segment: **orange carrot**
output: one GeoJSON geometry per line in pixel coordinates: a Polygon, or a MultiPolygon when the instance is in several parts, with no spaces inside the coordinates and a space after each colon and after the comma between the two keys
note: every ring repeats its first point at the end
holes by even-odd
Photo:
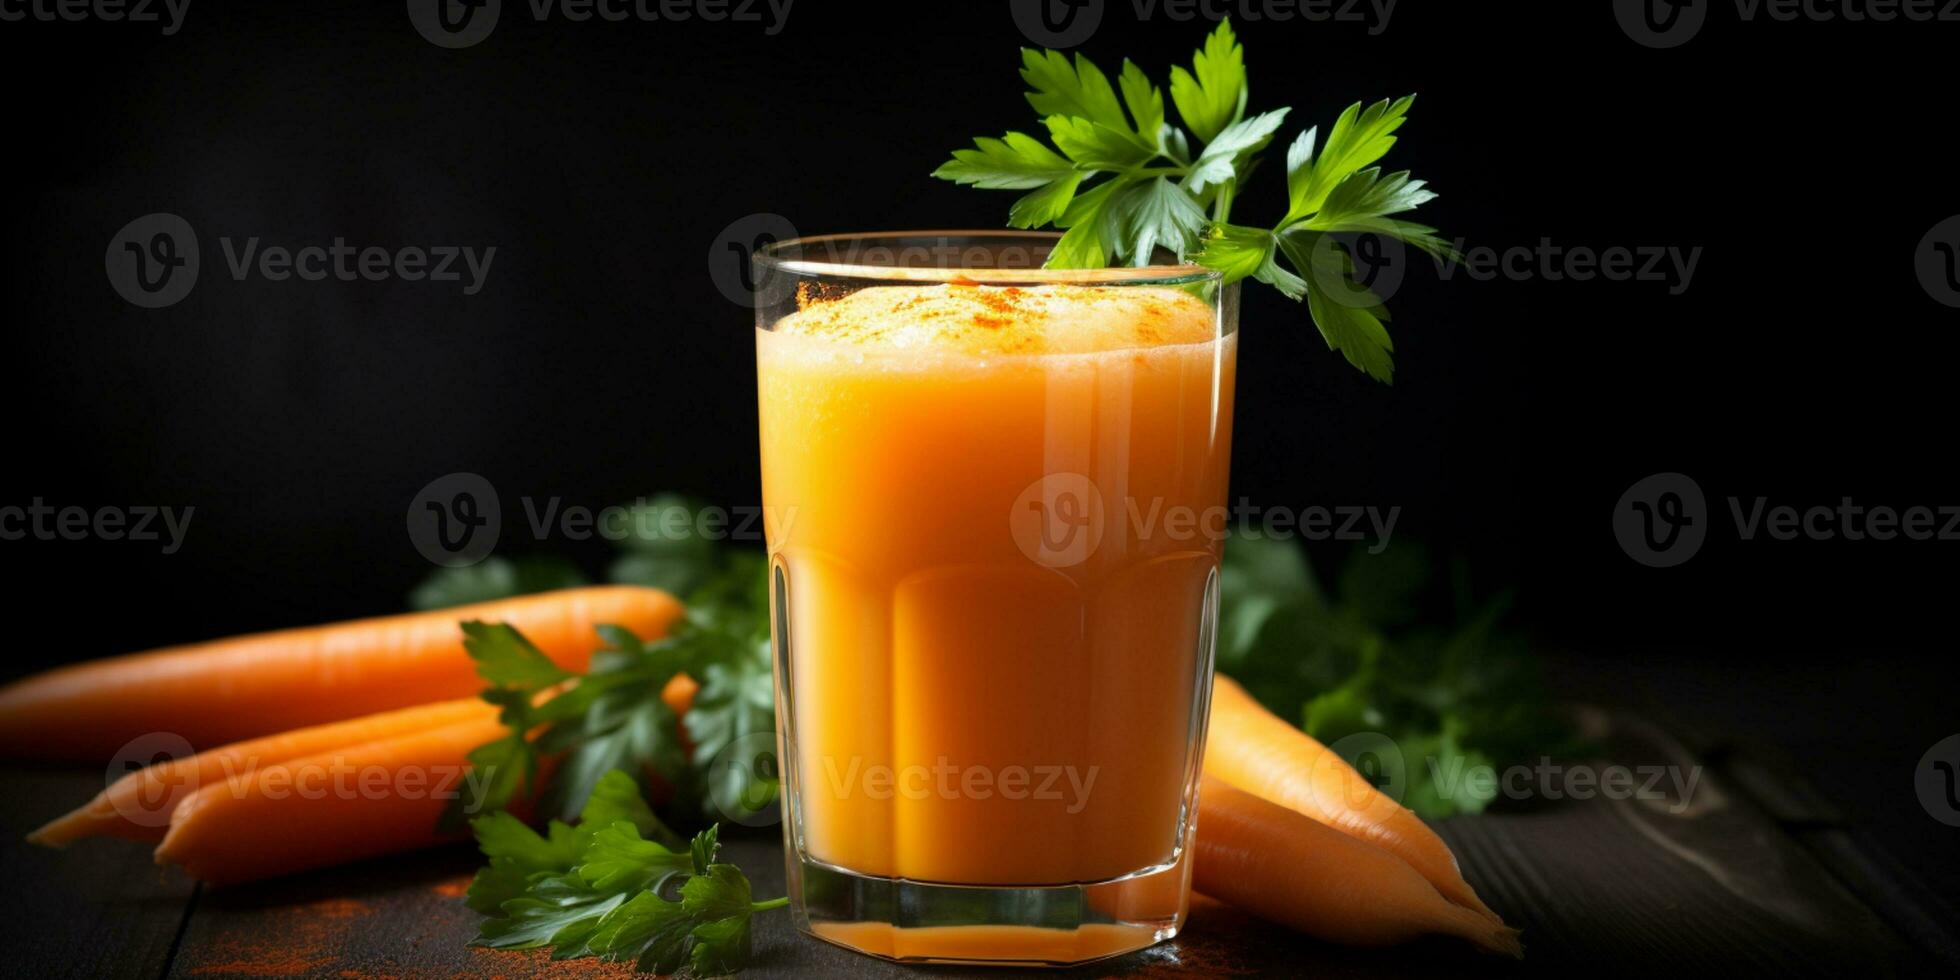
{"type": "Polygon", "coordinates": [[[1478,912],[1446,900],[1421,875],[1395,855],[1206,775],[1201,786],[1194,852],[1193,885],[1198,891],[1254,914],[1327,941],[1353,945],[1389,945],[1429,934],[1454,935],[1490,952],[1521,957],[1517,931],[1478,912]]]}
{"type": "Polygon", "coordinates": [[[451,796],[464,789],[463,779],[484,776],[468,773],[467,753],[505,733],[497,718],[485,717],[422,732],[403,734],[292,759],[203,786],[177,806],[168,832],[155,852],[158,863],[182,865],[193,878],[216,885],[244,882],[425,847],[448,839],[436,829],[451,796]]]}
{"type": "Polygon", "coordinates": [[[661,635],[682,612],[679,603],[662,590],[627,586],[604,586],[561,591],[463,607],[249,635],[95,661],[49,671],[0,688],[0,755],[102,763],[139,735],[160,732],[178,735],[200,750],[286,730],[473,694],[483,687],[463,647],[459,621],[504,621],[517,628],[562,667],[583,671],[598,641],[593,627],[611,622],[649,639],[661,635]]]}
{"type": "Polygon", "coordinates": [[[678,715],[685,715],[702,685],[685,672],[676,673],[664,686],[660,696],[663,702],[678,715]]]}
{"type": "Polygon", "coordinates": [[[348,746],[494,716],[497,709],[479,698],[468,698],[413,707],[269,736],[151,765],[121,777],[84,806],[54,820],[27,836],[32,843],[59,847],[81,838],[106,836],[149,842],[162,841],[176,807],[201,787],[269,765],[348,746]]]}
{"type": "Polygon", "coordinates": [[[1262,799],[1290,809],[1351,836],[1372,843],[1414,868],[1447,899],[1496,920],[1497,916],[1479,898],[1464,878],[1448,846],[1415,814],[1381,792],[1333,752],[1297,728],[1270,713],[1226,675],[1215,675],[1203,771],[1262,799]]]}

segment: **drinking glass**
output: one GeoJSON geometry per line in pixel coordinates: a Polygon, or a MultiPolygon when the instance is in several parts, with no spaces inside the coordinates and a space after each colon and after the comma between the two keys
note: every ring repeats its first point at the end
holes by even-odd
{"type": "Polygon", "coordinates": [[[1235,376],[1237,292],[1211,270],[1188,265],[1068,271],[1041,268],[1056,237],[1027,233],[927,232],[795,239],[759,249],[754,260],[760,429],[789,891],[799,929],[864,953],[905,961],[1071,964],[1133,950],[1176,935],[1186,912],[1189,854],[1210,687],[1235,376]]]}

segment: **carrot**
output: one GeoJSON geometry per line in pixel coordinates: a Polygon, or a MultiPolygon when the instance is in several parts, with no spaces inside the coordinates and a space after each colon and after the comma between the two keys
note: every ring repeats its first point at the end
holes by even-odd
{"type": "Polygon", "coordinates": [[[496,708],[479,698],[469,698],[412,707],[236,743],[186,757],[161,762],[122,776],[86,804],[27,835],[32,843],[60,847],[79,839],[104,836],[151,842],[161,841],[178,805],[201,787],[265,766],[335,749],[495,715],[496,708]]]}
{"type": "Polygon", "coordinates": [[[700,688],[700,683],[684,672],[675,674],[663,687],[660,696],[663,702],[678,715],[686,714],[700,688]]]}
{"type": "Polygon", "coordinates": [[[560,666],[583,671],[597,642],[593,627],[612,622],[648,639],[662,634],[681,613],[681,605],[664,591],[630,586],[604,586],[554,592],[449,609],[256,634],[107,659],[56,669],[0,688],[0,755],[101,763],[141,734],[160,732],[178,734],[200,750],[286,730],[473,694],[482,686],[463,647],[459,621],[504,621],[519,629],[560,666]]]}
{"type": "Polygon", "coordinates": [[[1262,799],[1287,808],[1358,839],[1373,843],[1415,869],[1447,899],[1497,921],[1497,917],[1466,882],[1449,847],[1416,815],[1380,791],[1321,743],[1266,710],[1228,676],[1215,674],[1203,771],[1262,799]]]}
{"type": "Polygon", "coordinates": [[[250,773],[203,786],[176,807],[169,830],[156,850],[157,863],[181,865],[194,879],[215,884],[239,883],[425,847],[450,839],[437,831],[438,823],[453,794],[463,789],[469,751],[505,733],[496,717],[484,717],[422,732],[395,735],[264,766],[250,773]]]}
{"type": "Polygon", "coordinates": [[[1485,951],[1517,957],[1523,955],[1516,931],[1478,912],[1446,900],[1415,870],[1391,853],[1207,775],[1201,784],[1194,850],[1193,884],[1196,890],[1254,914],[1327,941],[1352,945],[1390,945],[1433,933],[1465,939],[1485,951]]]}
{"type": "MultiPolygon", "coordinates": [[[[507,733],[487,703],[468,698],[310,730],[262,740],[280,746],[267,752],[256,770],[224,772],[179,803],[157,850],[158,862],[179,864],[200,881],[222,884],[254,880],[433,845],[445,839],[434,830],[452,791],[460,790],[469,751],[507,733]],[[438,724],[412,727],[404,722],[413,711],[438,724]],[[271,755],[310,742],[319,749],[271,755]],[[404,723],[374,725],[362,732],[362,723],[400,720],[404,723]],[[331,729],[347,737],[337,741],[326,736],[331,729]]],[[[684,672],[669,679],[659,695],[676,714],[686,714],[700,685],[684,672]]],[[[554,760],[547,757],[535,783],[547,782],[554,760]]]]}

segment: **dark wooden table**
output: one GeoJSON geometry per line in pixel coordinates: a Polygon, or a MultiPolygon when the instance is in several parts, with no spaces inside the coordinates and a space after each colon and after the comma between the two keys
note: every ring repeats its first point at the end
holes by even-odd
{"type": "MultiPolygon", "coordinates": [[[[1588,717],[1611,758],[1626,765],[1703,765],[1703,781],[1685,814],[1631,800],[1534,801],[1439,825],[1473,883],[1510,922],[1523,928],[1528,951],[1523,964],[1478,956],[1441,941],[1383,950],[1348,949],[1319,944],[1211,904],[1198,907],[1184,935],[1157,948],[1070,972],[1085,977],[1309,975],[1327,977],[1510,975],[1525,973],[1859,976],[1951,973],[1956,965],[1953,926],[1861,867],[1826,804],[1807,798],[1756,758],[1721,747],[1688,748],[1650,724],[1596,713],[1588,717]]],[[[6,887],[1,892],[14,975],[42,977],[318,976],[352,978],[625,976],[624,967],[468,948],[478,920],[460,899],[477,857],[461,846],[245,887],[207,890],[151,862],[148,848],[119,841],[91,841],[57,853],[19,843],[25,830],[91,795],[103,777],[89,772],[10,769],[1,773],[6,887]]],[[[759,918],[752,976],[1002,976],[998,970],[920,969],[882,963],[794,934],[782,913],[759,918]]],[[[765,833],[731,840],[727,854],[752,875],[759,895],[781,894],[784,873],[777,837],[765,833]]]]}

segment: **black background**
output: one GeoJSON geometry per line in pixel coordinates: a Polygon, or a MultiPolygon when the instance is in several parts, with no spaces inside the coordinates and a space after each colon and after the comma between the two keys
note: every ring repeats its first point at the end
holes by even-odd
{"type": "MultiPolygon", "coordinates": [[[[755,23],[540,23],[510,0],[492,37],[468,50],[440,50],[412,30],[401,4],[194,3],[175,37],[138,24],[0,23],[0,80],[9,99],[3,407],[10,422],[0,504],[196,507],[180,553],[133,541],[0,541],[17,630],[4,671],[241,631],[395,610],[430,568],[405,534],[406,505],[433,478],[459,470],[484,474],[503,494],[507,552],[566,551],[597,569],[604,543],[530,542],[515,501],[525,495],[596,507],[667,489],[731,505],[757,503],[751,312],[723,298],[707,271],[717,234],[748,213],[781,213],[804,232],[1002,225],[1012,194],[962,189],[927,176],[957,146],[1034,122],[1015,73],[1022,37],[1004,5],[796,2],[778,35],[755,23]],[[232,281],[217,240],[253,236],[273,244],[496,245],[485,290],[469,297],[453,284],[232,281]],[[204,274],[187,300],[160,311],[131,307],[105,281],[104,246],[128,220],[159,210],[183,215],[203,241],[204,274]]],[[[1951,63],[1960,24],[1745,22],[1719,2],[1698,37],[1671,51],[1635,45],[1603,2],[1498,5],[1405,1],[1378,35],[1367,24],[1240,21],[1256,109],[1293,105],[1285,137],[1356,100],[1422,93],[1389,165],[1412,169],[1444,195],[1420,216],[1468,245],[1701,248],[1694,279],[1679,296],[1662,282],[1447,281],[1421,263],[1395,298],[1398,382],[1376,385],[1327,351],[1302,310],[1263,288],[1247,291],[1232,494],[1266,506],[1399,505],[1399,534],[1469,558],[1482,583],[1514,587],[1547,655],[1585,677],[1630,676],[1806,751],[1835,752],[1839,788],[1879,794],[1904,828],[1952,854],[1954,832],[1928,822],[1905,793],[1914,759],[1954,724],[1944,677],[1957,542],[1739,541],[1726,503],[1956,505],[1950,424],[1960,313],[1928,298],[1911,265],[1921,235],[1960,208],[1950,151],[1951,63]],[[1662,470],[1691,474],[1710,498],[1712,533],[1701,553],[1678,569],[1643,568],[1615,543],[1609,515],[1632,482],[1662,470]]],[[[1084,51],[1112,70],[1128,55],[1154,73],[1187,59],[1210,25],[1112,3],[1084,51]]],[[[1238,206],[1248,222],[1279,208],[1270,174],[1238,206]]]]}

